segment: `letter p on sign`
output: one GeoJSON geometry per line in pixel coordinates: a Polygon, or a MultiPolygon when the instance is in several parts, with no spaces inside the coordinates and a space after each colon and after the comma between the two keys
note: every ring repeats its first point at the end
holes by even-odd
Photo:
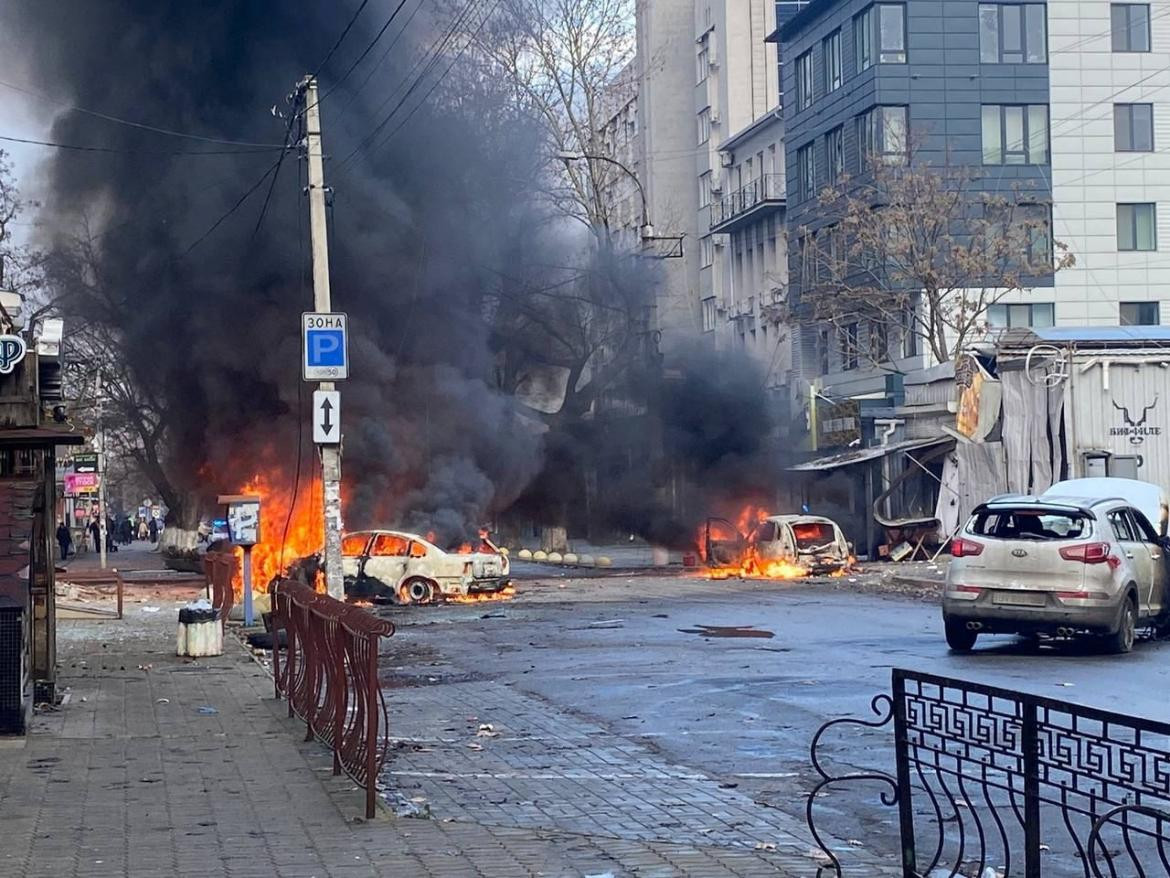
{"type": "Polygon", "coordinates": [[[302,318],[302,370],[304,379],[310,381],[333,381],[348,378],[347,318],[343,313],[303,313],[302,318]]]}

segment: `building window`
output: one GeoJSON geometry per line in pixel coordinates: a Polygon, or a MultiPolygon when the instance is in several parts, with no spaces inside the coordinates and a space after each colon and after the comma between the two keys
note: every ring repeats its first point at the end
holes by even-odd
{"type": "Polygon", "coordinates": [[[709,267],[713,265],[714,257],[714,241],[712,236],[708,235],[700,239],[701,267],[709,267]]]}
{"type": "Polygon", "coordinates": [[[798,274],[802,286],[807,287],[811,285],[814,274],[814,255],[811,235],[805,234],[798,237],[797,246],[798,274]]]}
{"type": "Polygon", "coordinates": [[[1054,326],[1054,306],[1051,302],[1041,304],[993,304],[987,308],[987,319],[990,326],[1000,328],[1046,328],[1054,326]]]}
{"type": "Polygon", "coordinates": [[[1119,251],[1153,251],[1157,249],[1156,234],[1156,208],[1154,203],[1127,203],[1116,205],[1117,223],[1117,243],[1119,251]]]}
{"type": "Polygon", "coordinates": [[[901,163],[906,159],[908,151],[907,135],[908,131],[907,108],[903,106],[878,106],[856,117],[859,165],[859,171],[863,173],[867,171],[871,162],[878,161],[893,164],[901,163]]]}
{"type": "Polygon", "coordinates": [[[1026,228],[1026,254],[1028,258],[1028,271],[1050,273],[1053,265],[1052,222],[1051,206],[1046,205],[1021,206],[1025,221],[1029,224],[1026,228]]]}
{"type": "Polygon", "coordinates": [[[875,63],[907,63],[905,4],[877,3],[854,17],[854,27],[856,66],[858,72],[864,71],[875,63]]]}
{"type": "Polygon", "coordinates": [[[1147,52],[1151,51],[1150,40],[1150,6],[1146,4],[1111,4],[1111,19],[1112,51],[1117,52],[1147,52]]]}
{"type": "Polygon", "coordinates": [[[798,190],[798,201],[804,201],[811,197],[815,190],[815,157],[814,144],[810,142],[797,150],[798,190]]]}
{"type": "Polygon", "coordinates": [[[698,115],[698,141],[700,145],[706,143],[710,140],[711,132],[711,118],[710,107],[703,109],[698,115]]]}
{"type": "Polygon", "coordinates": [[[701,208],[710,206],[712,202],[712,193],[711,189],[712,173],[709,171],[704,173],[698,178],[699,192],[699,205],[701,208]]]}
{"type": "Polygon", "coordinates": [[[833,184],[839,181],[844,172],[844,141],[843,134],[844,126],[837,126],[825,135],[826,158],[828,182],[833,184]]]}
{"type": "Polygon", "coordinates": [[[1135,104],[1114,104],[1115,151],[1152,152],[1154,148],[1153,119],[1153,105],[1148,103],[1139,103],[1135,104]]]}
{"type": "Polygon", "coordinates": [[[841,87],[843,80],[843,72],[841,48],[841,32],[839,28],[822,41],[822,53],[824,69],[824,89],[827,94],[841,87]]]}
{"type": "Polygon", "coordinates": [[[858,336],[858,324],[854,322],[842,326],[838,333],[838,338],[843,371],[847,371],[857,369],[859,365],[858,336]]]}
{"type": "Polygon", "coordinates": [[[797,111],[802,110],[811,106],[813,99],[813,64],[812,49],[797,57],[795,66],[796,80],[796,95],[797,111]]]}
{"type": "Polygon", "coordinates": [[[902,355],[907,358],[919,356],[919,333],[914,306],[910,305],[903,311],[901,323],[901,339],[902,355]]]}
{"type": "Polygon", "coordinates": [[[713,332],[716,326],[717,306],[717,301],[715,297],[712,297],[702,300],[702,320],[704,332],[713,332]]]}
{"type": "Polygon", "coordinates": [[[1046,164],[1048,160],[1048,105],[983,105],[982,112],[983,163],[988,165],[1011,164],[1046,164]]]}
{"type": "Polygon", "coordinates": [[[697,71],[696,69],[697,83],[700,84],[708,78],[710,67],[709,36],[705,34],[700,41],[696,59],[697,71]]]}
{"type": "Polygon", "coordinates": [[[1045,63],[1047,59],[1046,30],[1046,4],[1018,4],[979,4],[980,32],[980,58],[983,63],[1045,63]]]}
{"type": "Polygon", "coordinates": [[[1131,325],[1160,325],[1160,307],[1158,302],[1120,302],[1120,325],[1124,326],[1131,325]]]}

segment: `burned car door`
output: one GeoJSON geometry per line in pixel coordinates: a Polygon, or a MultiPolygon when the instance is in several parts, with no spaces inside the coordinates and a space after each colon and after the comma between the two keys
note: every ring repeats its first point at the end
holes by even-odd
{"type": "Polygon", "coordinates": [[[368,532],[357,532],[344,535],[342,542],[342,565],[343,575],[347,578],[356,578],[360,576],[364,565],[367,547],[371,536],[368,532]]]}
{"type": "Polygon", "coordinates": [[[746,551],[746,539],[730,521],[722,518],[711,517],[706,520],[704,545],[705,559],[708,566],[714,567],[737,566],[743,558],[746,551]]]}
{"type": "Polygon", "coordinates": [[[374,538],[362,571],[365,577],[376,580],[386,588],[394,592],[406,571],[410,541],[406,537],[391,533],[378,533],[374,538]]]}

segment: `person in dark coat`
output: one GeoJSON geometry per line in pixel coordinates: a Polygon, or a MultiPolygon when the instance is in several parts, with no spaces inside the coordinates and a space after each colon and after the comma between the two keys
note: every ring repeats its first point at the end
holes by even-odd
{"type": "Polygon", "coordinates": [[[56,532],[56,538],[60,548],[60,554],[61,560],[65,560],[68,556],[70,548],[72,544],[72,537],[69,529],[64,522],[60,522],[56,532]]]}
{"type": "Polygon", "coordinates": [[[157,542],[158,536],[158,521],[152,517],[148,524],[148,530],[151,543],[157,542]]]}

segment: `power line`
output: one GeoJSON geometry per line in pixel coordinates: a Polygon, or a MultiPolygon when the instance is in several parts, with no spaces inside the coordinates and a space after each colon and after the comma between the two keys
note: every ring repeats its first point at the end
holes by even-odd
{"type": "Polygon", "coordinates": [[[222,215],[200,236],[180,254],[179,259],[185,258],[205,240],[225,221],[242,206],[245,201],[256,191],[260,188],[268,177],[279,169],[284,157],[283,151],[280,158],[270,166],[258,180],[222,215]]]}
{"type": "Polygon", "coordinates": [[[316,70],[312,73],[310,78],[316,78],[324,68],[345,39],[361,14],[371,0],[362,0],[359,6],[350,19],[343,30],[327,53],[323,60],[318,64],[316,70]]]}
{"type": "Polygon", "coordinates": [[[354,157],[371,143],[392,120],[394,116],[437,64],[439,58],[456,31],[460,29],[472,10],[476,5],[476,0],[468,0],[462,10],[450,26],[415,62],[398,88],[393,89],[374,114],[379,113],[394,97],[424,63],[426,64],[391,110],[359,143],[338,165],[338,170],[344,168],[354,157]]]}
{"type": "MultiPolygon", "coordinates": [[[[352,63],[342,76],[325,92],[318,98],[314,106],[336,91],[361,63],[383,36],[408,0],[401,0],[371,41],[352,63]]],[[[311,107],[306,106],[301,112],[307,112],[311,107]]]]}
{"type": "MultiPolygon", "coordinates": [[[[287,154],[293,127],[299,117],[299,113],[293,112],[289,117],[284,139],[285,147],[278,160],[260,213],[250,239],[254,240],[260,229],[265,218],[268,206],[271,200],[283,161],[287,154]]],[[[296,95],[298,101],[303,93],[298,89],[296,95]]]]}
{"type": "Polygon", "coordinates": [[[477,37],[488,20],[502,0],[496,0],[491,9],[483,16],[474,32],[462,46],[441,74],[433,83],[421,100],[417,102],[397,126],[386,135],[374,150],[382,149],[406,124],[421,107],[428,101],[430,97],[477,37]]]}
{"type": "Polygon", "coordinates": [[[372,77],[382,66],[395,46],[413,21],[422,7],[424,0],[417,0],[415,7],[402,26],[385,48],[378,60],[370,69],[361,83],[351,94],[349,99],[338,114],[344,114],[364,89],[372,77]]]}
{"type": "Polygon", "coordinates": [[[44,94],[0,79],[0,86],[49,102],[70,111],[79,113],[123,125],[164,135],[211,143],[248,147],[281,148],[280,144],[252,142],[212,137],[164,128],[126,119],[56,99],[44,94]]]}
{"type": "Polygon", "coordinates": [[[125,149],[64,143],[4,135],[0,135],[0,141],[42,146],[66,150],[112,154],[182,156],[212,156],[266,154],[284,148],[276,145],[249,149],[227,150],[157,150],[125,149]]]}

